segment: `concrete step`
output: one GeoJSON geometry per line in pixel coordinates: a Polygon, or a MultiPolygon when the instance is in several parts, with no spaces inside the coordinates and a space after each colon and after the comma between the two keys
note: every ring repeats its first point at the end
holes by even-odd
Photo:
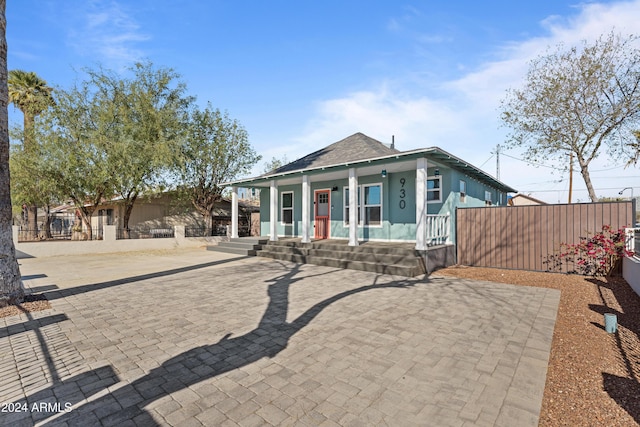
{"type": "Polygon", "coordinates": [[[263,245],[268,243],[269,239],[268,237],[241,237],[239,238],[232,238],[231,237],[230,242],[234,242],[249,243],[256,245],[263,245]]]}
{"type": "Polygon", "coordinates": [[[371,251],[342,251],[326,249],[326,248],[319,249],[312,247],[305,248],[300,247],[269,245],[262,246],[262,252],[266,253],[286,253],[306,256],[310,256],[328,258],[334,258],[343,260],[395,265],[415,266],[417,259],[420,259],[412,250],[405,253],[379,253],[371,251]]]}
{"type": "Polygon", "coordinates": [[[229,241],[231,242],[219,242],[217,246],[229,248],[234,248],[252,250],[258,250],[262,248],[262,245],[258,243],[248,242],[229,241]]]}
{"type": "Polygon", "coordinates": [[[228,253],[250,256],[255,256],[257,252],[261,249],[263,245],[267,243],[268,239],[257,237],[245,237],[241,238],[233,238],[226,242],[221,242],[217,245],[207,246],[207,250],[228,253]]]}
{"type": "Polygon", "coordinates": [[[242,248],[226,247],[217,245],[215,246],[207,246],[207,250],[217,252],[229,253],[247,256],[255,256],[258,251],[251,249],[242,248]]]}
{"type": "Polygon", "coordinates": [[[257,254],[259,256],[299,263],[308,263],[338,268],[345,268],[387,274],[399,275],[412,277],[427,273],[422,255],[411,247],[391,245],[364,244],[357,246],[352,246],[339,242],[320,242],[302,243],[298,240],[290,240],[285,239],[276,241],[268,241],[257,254]]]}
{"type": "Polygon", "coordinates": [[[284,240],[280,240],[276,241],[267,241],[266,246],[305,248],[306,249],[316,249],[334,251],[385,254],[392,254],[403,255],[407,254],[418,255],[415,249],[405,247],[389,245],[379,245],[381,246],[363,244],[356,246],[350,246],[346,244],[321,242],[302,243],[298,241],[284,240]]]}
{"type": "Polygon", "coordinates": [[[380,274],[389,274],[410,277],[414,277],[420,275],[425,274],[425,270],[420,260],[416,260],[415,265],[400,265],[375,262],[356,261],[331,257],[326,257],[310,255],[304,255],[297,253],[275,252],[263,251],[258,251],[258,256],[267,257],[273,259],[283,260],[298,263],[307,263],[324,266],[338,268],[349,269],[379,273],[380,274]]]}

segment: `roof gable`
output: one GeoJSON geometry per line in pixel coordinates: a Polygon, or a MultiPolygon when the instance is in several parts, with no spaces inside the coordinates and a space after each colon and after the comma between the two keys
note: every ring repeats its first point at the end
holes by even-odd
{"type": "Polygon", "coordinates": [[[355,168],[360,170],[378,166],[388,166],[402,164],[404,168],[395,170],[415,170],[416,166],[415,159],[424,158],[432,162],[458,170],[469,176],[506,193],[517,191],[482,170],[437,147],[415,149],[406,151],[399,151],[361,133],[357,133],[279,168],[256,177],[248,178],[222,183],[223,186],[249,185],[251,187],[268,187],[273,184],[274,180],[284,184],[300,182],[302,175],[307,174],[333,174],[331,180],[338,176],[345,177],[348,169],[355,168]]]}
{"type": "Polygon", "coordinates": [[[359,132],[350,136],[283,166],[267,173],[266,175],[302,170],[313,168],[333,165],[346,162],[352,162],[396,154],[401,151],[391,148],[378,141],[359,132]]]}

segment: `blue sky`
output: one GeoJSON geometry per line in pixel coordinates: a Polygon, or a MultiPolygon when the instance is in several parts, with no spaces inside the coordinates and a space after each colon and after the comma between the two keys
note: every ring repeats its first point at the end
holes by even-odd
{"type": "MultiPolygon", "coordinates": [[[[266,160],[286,155],[290,161],[359,131],[387,143],[393,134],[400,150],[438,146],[496,175],[495,146],[504,142],[506,130],[500,128],[498,106],[507,89],[522,84],[528,61],[560,42],[570,45],[595,38],[614,29],[625,34],[635,29],[640,12],[640,0],[589,2],[546,0],[526,2],[502,1],[417,1],[413,2],[328,0],[322,2],[264,1],[71,0],[60,1],[22,0],[7,3],[8,68],[35,71],[52,86],[68,87],[85,67],[101,66],[121,71],[137,60],[150,60],[157,66],[175,68],[202,106],[208,101],[242,123],[248,131],[251,143],[266,160]]],[[[534,168],[521,161],[519,151],[507,151],[500,158],[500,179],[524,193],[551,202],[567,202],[568,174],[550,174],[551,168],[534,168]]],[[[592,165],[592,178],[598,196],[616,195],[621,188],[631,186],[640,196],[640,169],[626,168],[604,157],[592,165]]],[[[574,176],[574,200],[588,201],[580,175],[574,176]]],[[[10,108],[11,120],[21,120],[20,113],[10,108]]]]}

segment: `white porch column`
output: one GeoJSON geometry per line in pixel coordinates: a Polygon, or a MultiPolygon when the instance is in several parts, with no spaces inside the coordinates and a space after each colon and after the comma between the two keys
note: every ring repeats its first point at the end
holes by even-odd
{"type": "Polygon", "coordinates": [[[231,217],[232,215],[231,222],[231,238],[238,238],[238,187],[232,186],[232,196],[231,217]]]}
{"type": "Polygon", "coordinates": [[[349,246],[359,246],[357,235],[358,223],[358,211],[357,206],[358,194],[358,180],[357,173],[355,168],[350,168],[348,181],[349,185],[349,201],[348,199],[349,207],[349,246]]]}
{"type": "Polygon", "coordinates": [[[302,186],[302,243],[308,243],[311,241],[310,234],[310,217],[311,213],[310,202],[310,177],[307,175],[303,175],[302,186]]]}
{"type": "Polygon", "coordinates": [[[270,225],[270,241],[278,241],[277,230],[277,224],[278,202],[278,190],[277,181],[273,180],[270,183],[270,219],[269,217],[270,225]]]}
{"type": "Polygon", "coordinates": [[[426,200],[427,170],[427,162],[425,158],[417,158],[416,177],[416,243],[415,250],[426,250],[426,241],[425,241],[427,205],[426,200]]]}

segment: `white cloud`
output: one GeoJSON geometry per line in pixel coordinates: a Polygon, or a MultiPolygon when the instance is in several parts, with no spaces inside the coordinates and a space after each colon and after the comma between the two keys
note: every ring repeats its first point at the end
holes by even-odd
{"type": "MultiPolygon", "coordinates": [[[[458,80],[440,82],[438,96],[412,92],[413,82],[403,85],[397,81],[369,89],[347,94],[343,97],[318,102],[315,116],[308,124],[304,133],[294,139],[295,147],[287,149],[299,156],[338,140],[358,131],[388,143],[392,135],[396,135],[397,147],[402,150],[437,145],[477,165],[489,158],[496,145],[504,140],[505,130],[501,130],[498,110],[500,101],[509,87],[517,87],[524,79],[529,61],[560,43],[575,45],[584,40],[592,40],[613,30],[627,35],[635,29],[640,11],[640,0],[608,4],[588,4],[577,7],[575,15],[567,18],[552,16],[540,23],[546,35],[519,42],[506,43],[502,49],[493,53],[497,60],[487,62],[458,80]]],[[[549,178],[549,169],[534,168],[512,159],[504,159],[500,179],[516,188],[520,185],[529,189],[536,183],[542,183],[538,188],[564,188],[567,182],[553,183],[560,175],[549,178]]],[[[576,190],[584,187],[581,177],[577,173],[573,178],[576,190]]],[[[554,203],[563,198],[553,194],[546,199],[541,194],[531,193],[554,203]]],[[[618,186],[617,183],[596,183],[595,187],[618,186]]],[[[619,173],[640,175],[637,170],[627,170],[619,173]]],[[[390,27],[399,28],[399,21],[392,21],[390,27]]],[[[495,163],[484,169],[495,172],[495,163]]],[[[640,187],[640,179],[635,183],[640,187]]]]}
{"type": "MultiPolygon", "coordinates": [[[[356,92],[342,98],[323,101],[318,106],[318,115],[308,126],[308,132],[299,140],[310,145],[320,145],[329,141],[336,141],[356,132],[361,131],[382,141],[390,142],[392,134],[396,136],[396,140],[409,143],[409,137],[422,134],[431,136],[428,138],[420,138],[420,144],[424,146],[434,145],[456,126],[455,115],[439,102],[432,101],[425,97],[401,97],[384,85],[376,90],[356,92]]],[[[417,144],[413,140],[411,144],[417,144]]]]}
{"type": "Polygon", "coordinates": [[[82,55],[94,57],[109,67],[121,68],[141,59],[145,56],[142,50],[138,47],[140,43],[150,39],[150,36],[142,32],[138,23],[121,5],[113,1],[92,1],[85,4],[75,12],[75,20],[79,22],[68,33],[68,42],[82,55]]]}

